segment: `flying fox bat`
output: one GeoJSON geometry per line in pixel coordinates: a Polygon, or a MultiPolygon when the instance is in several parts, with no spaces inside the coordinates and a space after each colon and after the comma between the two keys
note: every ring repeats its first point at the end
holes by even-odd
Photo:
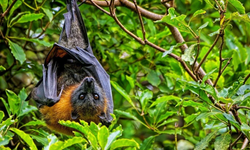
{"type": "Polygon", "coordinates": [[[72,120],[77,121],[80,119],[90,122],[101,123],[108,125],[112,120],[110,113],[113,113],[113,103],[109,76],[93,54],[87,35],[86,29],[80,12],[76,0],[67,0],[67,8],[68,12],[64,14],[65,22],[58,44],[55,43],[46,58],[43,67],[43,77],[31,93],[31,97],[37,102],[39,109],[43,116],[49,128],[66,134],[72,134],[72,130],[57,123],[60,120],[72,120]]]}

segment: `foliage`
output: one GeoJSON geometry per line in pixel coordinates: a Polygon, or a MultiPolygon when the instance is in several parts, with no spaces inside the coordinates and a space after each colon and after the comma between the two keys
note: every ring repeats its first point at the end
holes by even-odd
{"type": "Polygon", "coordinates": [[[27,95],[42,76],[42,64],[52,44],[58,41],[63,21],[63,14],[66,10],[65,2],[60,0],[55,1],[37,0],[33,1],[13,0],[0,0],[1,9],[0,26],[0,91],[1,95],[0,128],[0,148],[53,149],[123,149],[155,149],[159,148],[170,149],[237,149],[244,148],[245,139],[250,138],[249,115],[250,105],[249,100],[250,82],[248,78],[250,73],[250,31],[250,2],[246,0],[188,0],[179,0],[172,3],[162,3],[156,0],[138,0],[129,2],[132,6],[137,5],[153,13],[147,16],[141,10],[142,16],[138,15],[138,10],[123,3],[119,6],[113,5],[102,8],[108,12],[112,12],[109,16],[93,5],[83,4],[80,8],[84,18],[90,42],[95,54],[110,76],[111,80],[116,118],[109,128],[94,123],[62,121],[60,123],[76,130],[73,137],[58,134],[47,130],[44,123],[32,101],[25,101],[27,95]],[[186,41],[181,40],[170,26],[175,26],[186,41]],[[202,75],[200,68],[207,73],[202,75]],[[155,16],[153,14],[163,14],[155,16]]]}

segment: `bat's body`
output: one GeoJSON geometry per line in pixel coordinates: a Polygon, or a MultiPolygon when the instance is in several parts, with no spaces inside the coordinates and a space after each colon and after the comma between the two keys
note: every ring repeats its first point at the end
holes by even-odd
{"type": "Polygon", "coordinates": [[[108,75],[94,56],[88,40],[86,30],[79,10],[75,0],[69,1],[67,3],[68,13],[64,14],[65,20],[65,24],[58,43],[53,46],[46,59],[44,65],[43,74],[43,78],[32,92],[32,97],[36,100],[39,105],[39,110],[43,115],[46,122],[49,128],[66,134],[72,134],[72,130],[62,126],[57,122],[60,120],[72,120],[77,121],[80,119],[90,122],[92,121],[96,123],[102,122],[104,124],[109,124],[112,119],[110,115],[113,111],[113,104],[109,79],[108,75]]]}

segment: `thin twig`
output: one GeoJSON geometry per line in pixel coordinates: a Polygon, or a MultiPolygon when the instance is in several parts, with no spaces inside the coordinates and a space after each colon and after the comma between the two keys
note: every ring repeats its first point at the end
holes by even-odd
{"type": "Polygon", "coordinates": [[[245,78],[243,83],[244,85],[249,78],[250,76],[250,72],[245,78]]]}
{"type": "Polygon", "coordinates": [[[9,7],[7,8],[5,12],[1,14],[1,18],[0,21],[1,19],[0,26],[2,23],[3,18],[7,15],[13,6],[17,1],[18,0],[13,0],[13,1],[9,7]]]}
{"type": "Polygon", "coordinates": [[[92,4],[105,13],[110,16],[111,16],[109,12],[105,10],[94,2],[93,0],[89,0],[92,4]]]}
{"type": "Polygon", "coordinates": [[[66,7],[63,8],[54,15],[51,21],[50,23],[50,21],[46,24],[44,28],[42,28],[42,32],[36,37],[34,38],[38,38],[42,35],[43,35],[46,30],[50,24],[54,19],[54,18],[60,14],[60,13],[66,9],[66,7]]]}
{"type": "Polygon", "coordinates": [[[217,43],[220,36],[220,34],[218,34],[214,42],[210,48],[201,61],[198,66],[195,70],[196,73],[198,70],[204,62],[211,51],[217,43]]]}
{"type": "Polygon", "coordinates": [[[134,3],[139,17],[141,26],[142,28],[143,39],[145,42],[146,38],[146,34],[143,22],[142,18],[141,13],[138,8],[136,0],[134,0],[134,3]]]}
{"type": "Polygon", "coordinates": [[[230,149],[232,149],[232,148],[239,140],[243,134],[242,131],[240,134],[234,142],[230,145],[230,149]]]}
{"type": "Polygon", "coordinates": [[[250,107],[244,106],[238,106],[236,109],[236,110],[241,109],[246,109],[250,110],[250,107]]]}

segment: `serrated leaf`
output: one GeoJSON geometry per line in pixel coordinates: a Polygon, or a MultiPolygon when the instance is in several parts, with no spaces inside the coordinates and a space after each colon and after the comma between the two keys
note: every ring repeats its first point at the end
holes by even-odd
{"type": "Polygon", "coordinates": [[[87,135],[89,131],[88,132],[88,128],[81,125],[77,122],[73,121],[68,121],[70,120],[64,121],[65,120],[61,120],[60,119],[59,124],[75,129],[76,129],[76,130],[81,132],[85,135],[87,135]]]}
{"type": "Polygon", "coordinates": [[[212,133],[210,133],[198,143],[197,142],[196,146],[194,150],[202,150],[206,148],[211,140],[216,137],[216,136],[218,133],[218,131],[217,130],[213,131],[212,133]]]}
{"type": "Polygon", "coordinates": [[[232,4],[232,6],[236,8],[237,9],[239,13],[244,14],[245,14],[245,9],[241,2],[238,0],[228,0],[228,2],[232,4]]]}
{"type": "Polygon", "coordinates": [[[112,143],[110,150],[111,149],[112,150],[117,148],[130,147],[134,147],[139,148],[139,144],[133,139],[119,139],[115,141],[112,143]]]}
{"type": "Polygon", "coordinates": [[[44,121],[40,120],[35,120],[37,121],[31,121],[23,125],[22,127],[27,126],[38,126],[36,125],[46,126],[46,123],[44,121]]]}
{"type": "Polygon", "coordinates": [[[21,138],[26,142],[31,150],[37,150],[37,148],[35,144],[34,143],[33,139],[27,134],[21,130],[20,130],[16,128],[10,128],[10,130],[14,132],[21,138]]]}
{"type": "Polygon", "coordinates": [[[12,91],[6,89],[6,94],[8,98],[8,103],[10,107],[10,110],[14,116],[20,109],[20,98],[12,91]]]}
{"type": "Polygon", "coordinates": [[[73,138],[65,140],[66,141],[58,141],[50,146],[50,150],[62,150],[71,146],[75,144],[81,143],[83,144],[87,142],[84,138],[80,137],[73,137],[73,138]]]}
{"type": "Polygon", "coordinates": [[[155,136],[151,136],[147,138],[140,144],[140,150],[147,150],[152,149],[153,143],[155,139],[155,136]]]}
{"type": "Polygon", "coordinates": [[[26,60],[26,56],[22,47],[17,44],[13,42],[8,39],[7,38],[9,45],[9,46],[11,50],[11,52],[16,59],[17,60],[22,64],[24,64],[22,63],[26,60]]]}
{"type": "Polygon", "coordinates": [[[231,15],[230,19],[235,20],[244,21],[242,22],[250,23],[250,17],[246,14],[242,14],[244,15],[239,14],[239,12],[233,12],[235,13],[231,13],[231,15]]]}
{"type": "Polygon", "coordinates": [[[8,0],[0,0],[0,4],[2,8],[2,12],[6,12],[5,11],[7,8],[8,4],[8,0]]]}
{"type": "Polygon", "coordinates": [[[99,144],[103,150],[104,150],[106,146],[108,141],[109,131],[107,127],[106,126],[102,126],[98,133],[98,140],[99,144]]]}
{"type": "Polygon", "coordinates": [[[24,23],[32,21],[35,21],[39,19],[43,18],[44,14],[40,13],[39,14],[31,13],[30,14],[26,14],[21,16],[17,21],[16,23],[24,23]]]}
{"type": "Polygon", "coordinates": [[[53,18],[53,14],[52,13],[49,9],[43,8],[42,9],[48,17],[50,22],[51,22],[53,18]]]}
{"type": "Polygon", "coordinates": [[[170,118],[166,120],[161,123],[162,124],[157,125],[157,129],[158,128],[165,125],[169,123],[177,122],[179,120],[176,119],[170,118]]]}
{"type": "Polygon", "coordinates": [[[29,105],[28,106],[28,102],[26,101],[23,103],[25,104],[23,108],[22,106],[22,110],[21,108],[19,115],[17,116],[20,117],[29,113],[33,111],[39,110],[37,108],[37,107],[29,105]]]}
{"type": "Polygon", "coordinates": [[[228,132],[226,133],[225,133],[219,136],[215,139],[215,143],[214,144],[215,150],[227,150],[230,145],[231,140],[231,136],[228,132]]]}
{"type": "Polygon", "coordinates": [[[113,81],[110,81],[111,85],[124,97],[135,109],[135,106],[130,97],[124,89],[118,85],[119,84],[113,81]]]}

